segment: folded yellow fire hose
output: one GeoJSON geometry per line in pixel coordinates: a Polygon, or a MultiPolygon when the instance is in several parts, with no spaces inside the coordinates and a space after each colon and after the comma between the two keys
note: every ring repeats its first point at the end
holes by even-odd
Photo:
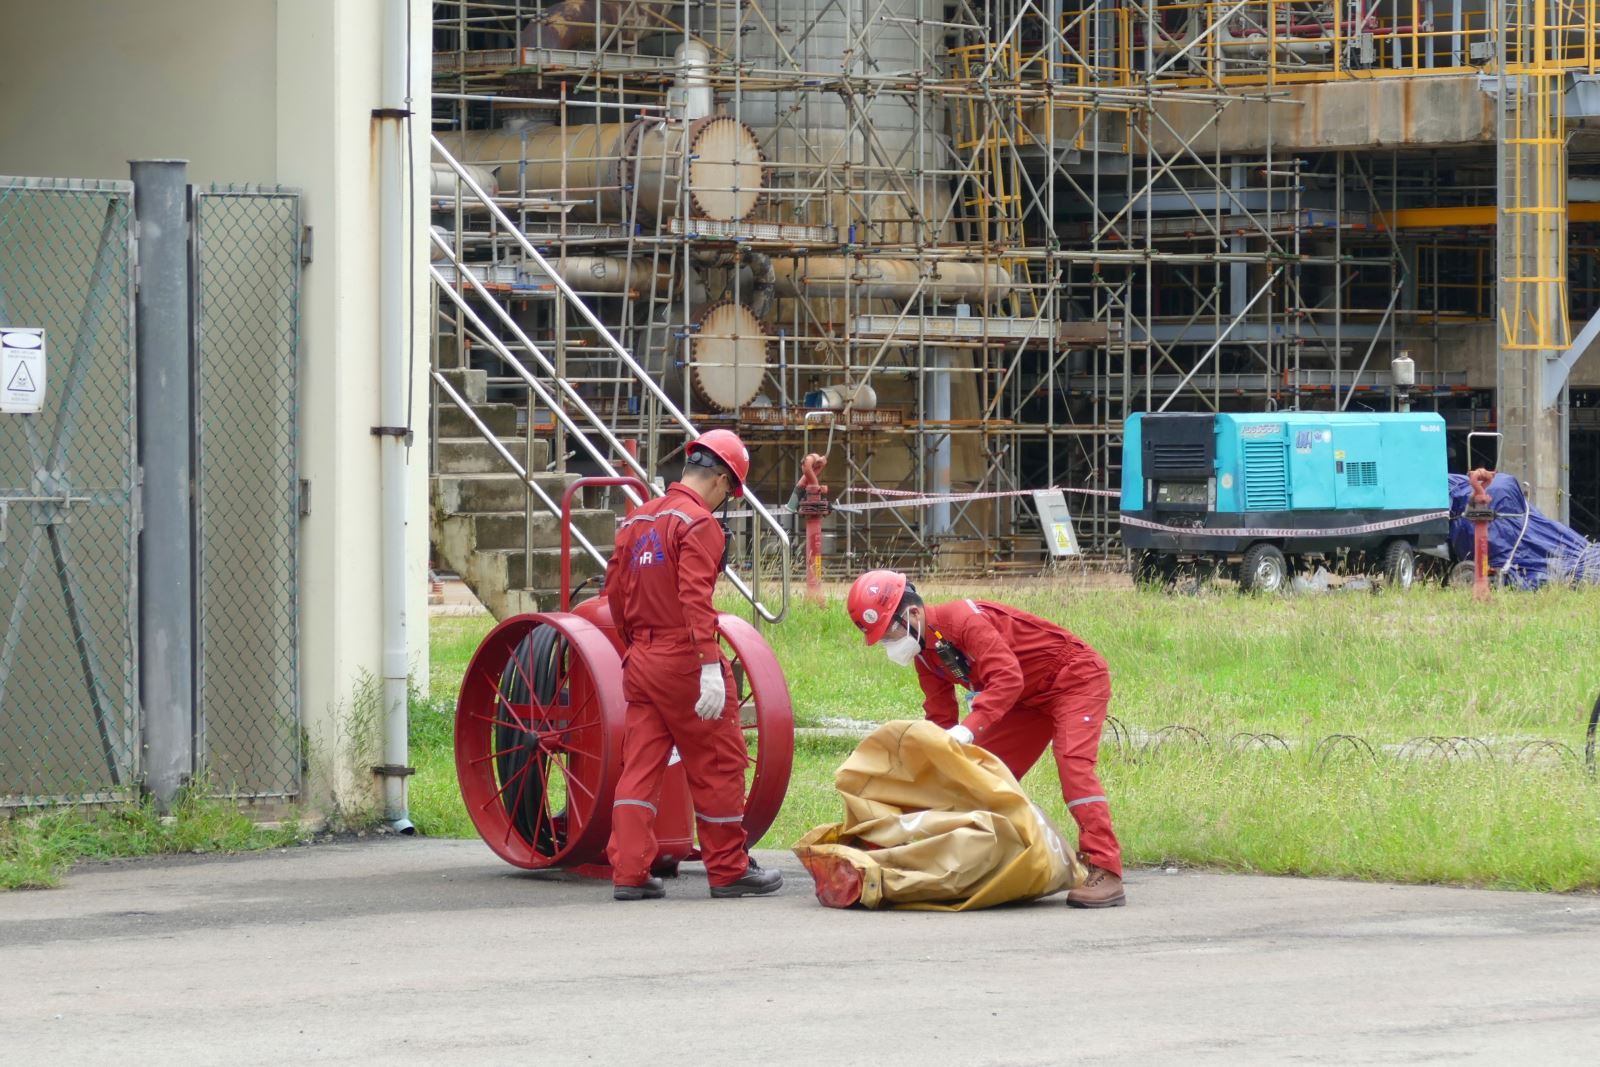
{"type": "Polygon", "coordinates": [[[1044,896],[1081,885],[1088,874],[1058,830],[1028,798],[1000,760],[977,746],[963,746],[928,721],[893,721],[871,732],[838,770],[834,779],[845,805],[845,821],[812,829],[793,848],[814,878],[819,900],[827,906],[962,911],[1044,896]]]}

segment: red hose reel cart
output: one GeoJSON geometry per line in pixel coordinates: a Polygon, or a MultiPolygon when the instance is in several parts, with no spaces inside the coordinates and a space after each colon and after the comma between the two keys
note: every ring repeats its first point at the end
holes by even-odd
{"type": "MultiPolygon", "coordinates": [[[[567,489],[562,502],[562,610],[507,617],[487,635],[470,661],[459,692],[455,726],[455,754],[459,786],[474,826],[493,851],[513,865],[526,869],[563,868],[596,877],[610,877],[605,857],[615,785],[620,775],[624,708],[620,641],[603,595],[570,606],[571,500],[585,486],[629,486],[644,499],[649,490],[637,477],[580,478],[567,489]]],[[[749,755],[744,826],[752,845],[767,831],[781,808],[793,764],[793,713],[786,681],[773,651],[750,623],[724,612],[718,626],[731,666],[749,755]]],[[[666,774],[656,827],[660,848],[653,870],[670,875],[684,859],[696,859],[693,810],[683,765],[674,759],[666,774]]]]}

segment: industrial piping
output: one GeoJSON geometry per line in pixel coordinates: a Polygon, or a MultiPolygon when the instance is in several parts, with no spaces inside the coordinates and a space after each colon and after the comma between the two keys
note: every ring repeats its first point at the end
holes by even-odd
{"type": "Polygon", "coordinates": [[[931,265],[933,271],[924,278],[921,263],[908,259],[861,260],[851,256],[817,256],[800,258],[774,257],[771,262],[778,297],[844,298],[853,292],[860,297],[904,301],[919,295],[938,302],[994,302],[1008,296],[1014,283],[1009,272],[1001,265],[956,261],[939,261],[931,265]]]}
{"type": "Polygon", "coordinates": [[[406,612],[407,454],[410,442],[410,414],[407,403],[410,363],[405,322],[410,310],[408,295],[411,265],[406,239],[403,169],[412,165],[405,152],[405,125],[410,119],[408,95],[408,0],[385,0],[382,26],[383,40],[380,107],[372,113],[380,133],[379,222],[379,403],[380,425],[373,428],[380,450],[380,537],[383,736],[383,764],[373,770],[383,778],[384,819],[403,835],[416,832],[409,818],[406,782],[408,773],[408,636],[406,612]]]}

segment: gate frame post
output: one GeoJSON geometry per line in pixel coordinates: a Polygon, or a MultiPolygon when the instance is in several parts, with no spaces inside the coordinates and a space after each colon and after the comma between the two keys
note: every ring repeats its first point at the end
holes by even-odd
{"type": "Polygon", "coordinates": [[[192,365],[190,336],[189,195],[186,160],[130,160],[137,226],[136,359],[137,415],[142,527],[139,537],[138,590],[140,697],[145,788],[166,811],[190,780],[195,768],[195,718],[192,454],[192,365]]]}

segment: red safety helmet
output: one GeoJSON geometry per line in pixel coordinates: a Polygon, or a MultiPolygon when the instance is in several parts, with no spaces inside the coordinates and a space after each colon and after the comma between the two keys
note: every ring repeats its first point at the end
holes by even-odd
{"type": "Polygon", "coordinates": [[[735,432],[724,429],[713,429],[688,443],[685,452],[686,456],[700,449],[708,452],[728,468],[734,479],[733,495],[742,497],[744,483],[748,475],[750,463],[749,451],[735,432]]]}
{"type": "Polygon", "coordinates": [[[894,620],[896,611],[909,584],[904,573],[885,569],[867,571],[857,578],[850,590],[847,600],[847,610],[852,620],[862,631],[868,645],[877,644],[894,620]]]}

